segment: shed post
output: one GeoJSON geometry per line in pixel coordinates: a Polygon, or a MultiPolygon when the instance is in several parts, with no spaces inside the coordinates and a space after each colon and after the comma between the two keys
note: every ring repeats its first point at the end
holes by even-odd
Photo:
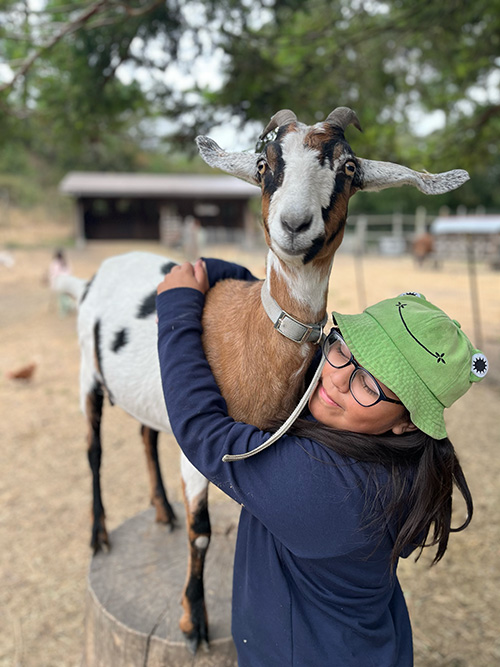
{"type": "Polygon", "coordinates": [[[83,202],[81,198],[78,198],[75,203],[74,216],[75,231],[76,243],[76,248],[83,248],[86,243],[85,227],[84,212],[83,202]]]}

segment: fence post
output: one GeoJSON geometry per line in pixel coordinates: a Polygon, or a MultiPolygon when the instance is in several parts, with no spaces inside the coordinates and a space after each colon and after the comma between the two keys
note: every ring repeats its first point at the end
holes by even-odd
{"type": "Polygon", "coordinates": [[[392,218],[392,236],[396,238],[403,238],[403,218],[401,212],[394,212],[392,218]]]}
{"type": "Polygon", "coordinates": [[[355,271],[358,300],[358,306],[360,310],[364,310],[366,306],[366,294],[364,278],[363,256],[365,248],[368,219],[366,215],[360,215],[357,219],[356,224],[354,253],[355,261],[355,271]]]}
{"type": "Polygon", "coordinates": [[[426,208],[423,206],[418,206],[416,209],[415,214],[414,233],[416,237],[424,235],[427,231],[426,224],[426,208]]]}
{"type": "Polygon", "coordinates": [[[483,344],[482,337],[482,331],[479,298],[479,293],[477,281],[477,276],[475,254],[474,236],[471,234],[466,234],[466,244],[467,258],[470,292],[471,306],[473,317],[473,322],[475,341],[475,345],[481,348],[483,344]]]}

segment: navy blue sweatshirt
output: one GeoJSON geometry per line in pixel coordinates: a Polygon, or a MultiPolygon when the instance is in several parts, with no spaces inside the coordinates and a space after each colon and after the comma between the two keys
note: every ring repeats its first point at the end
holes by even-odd
{"type": "MultiPolygon", "coordinates": [[[[202,474],[242,506],[235,554],[233,580],[232,629],[240,667],[406,667],[413,665],[411,629],[405,601],[395,572],[391,572],[390,559],[394,535],[394,526],[367,527],[367,510],[379,507],[373,484],[373,466],[346,459],[313,440],[286,435],[268,449],[247,460],[230,463],[221,462],[223,455],[242,453],[258,446],[270,436],[255,427],[231,419],[201,346],[203,294],[190,288],[176,288],[158,295],[158,348],[165,401],[174,435],[186,456],[202,474]]],[[[216,260],[207,260],[210,283],[225,277],[252,279],[251,274],[241,267],[216,260]]],[[[388,478],[385,468],[375,469],[380,485],[388,478]]]]}

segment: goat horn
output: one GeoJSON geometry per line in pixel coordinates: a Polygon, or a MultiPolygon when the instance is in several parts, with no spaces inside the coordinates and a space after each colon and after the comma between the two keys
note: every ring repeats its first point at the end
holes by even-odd
{"type": "Polygon", "coordinates": [[[330,124],[339,127],[344,131],[349,124],[353,124],[360,132],[362,129],[359,120],[355,112],[351,109],[347,107],[338,107],[329,114],[325,121],[330,124]]]}
{"type": "Polygon", "coordinates": [[[279,111],[273,115],[270,121],[258,139],[263,140],[268,133],[280,126],[291,123],[297,121],[297,117],[295,113],[289,109],[285,109],[279,111]]]}

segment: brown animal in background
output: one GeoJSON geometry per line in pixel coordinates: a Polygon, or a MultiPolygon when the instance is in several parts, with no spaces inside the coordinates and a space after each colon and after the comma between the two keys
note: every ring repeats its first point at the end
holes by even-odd
{"type": "Polygon", "coordinates": [[[415,238],[412,243],[412,254],[418,266],[422,266],[426,259],[434,255],[434,238],[432,234],[428,233],[424,233],[415,238]]]}

